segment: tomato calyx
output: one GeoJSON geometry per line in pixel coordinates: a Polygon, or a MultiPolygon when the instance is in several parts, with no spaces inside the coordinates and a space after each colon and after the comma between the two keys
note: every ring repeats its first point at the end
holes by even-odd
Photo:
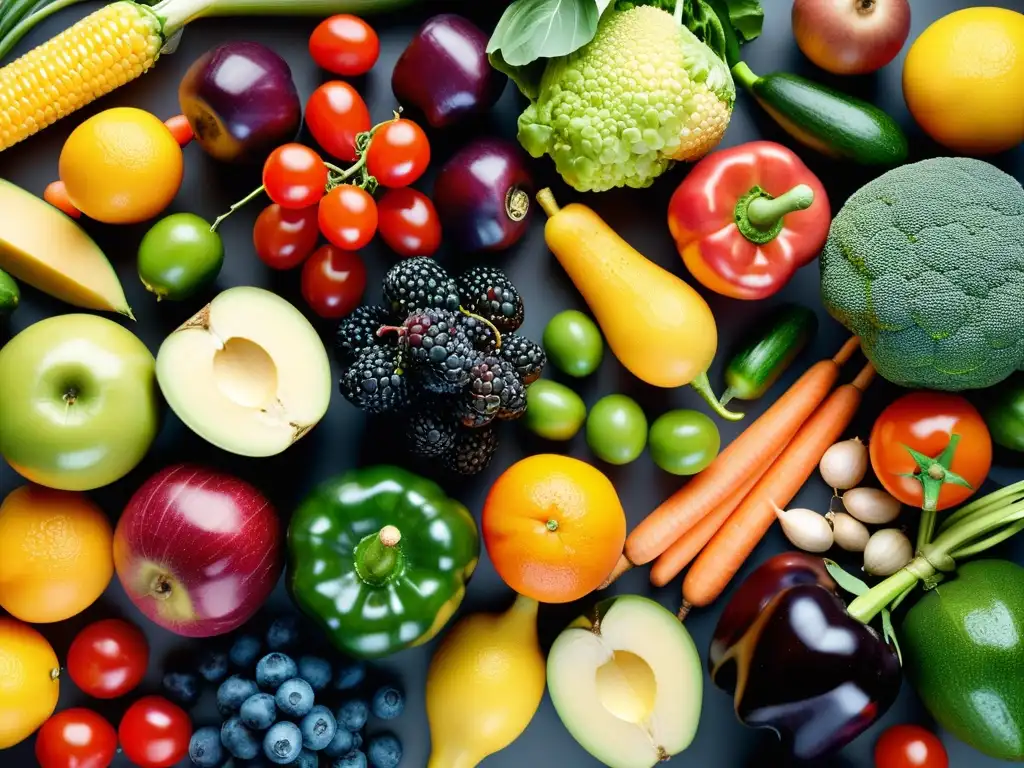
{"type": "Polygon", "coordinates": [[[961,437],[958,433],[953,433],[943,451],[935,457],[930,457],[903,443],[903,448],[910,454],[917,466],[917,471],[901,475],[921,482],[923,499],[922,511],[932,513],[936,511],[940,492],[944,484],[958,485],[973,490],[974,486],[963,477],[950,469],[956,449],[961,437]]]}

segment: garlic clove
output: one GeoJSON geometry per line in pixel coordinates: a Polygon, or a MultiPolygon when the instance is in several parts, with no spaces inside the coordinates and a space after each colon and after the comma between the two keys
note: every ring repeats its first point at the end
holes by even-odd
{"type": "Polygon", "coordinates": [[[785,535],[792,544],[801,550],[814,553],[824,552],[831,548],[834,540],[833,531],[827,520],[821,515],[809,509],[798,508],[783,510],[773,504],[778,519],[785,535]]]}
{"type": "Polygon", "coordinates": [[[870,533],[865,525],[851,515],[846,513],[830,511],[825,517],[832,524],[835,544],[847,552],[863,552],[870,537],[870,533]]]}
{"type": "Polygon", "coordinates": [[[890,523],[900,515],[901,505],[899,501],[889,494],[882,490],[873,488],[859,487],[846,491],[841,498],[845,510],[856,519],[864,523],[872,525],[882,525],[890,523]]]}
{"type": "Polygon", "coordinates": [[[872,575],[883,577],[892,575],[908,564],[913,558],[913,546],[907,536],[901,531],[897,529],[883,529],[872,534],[867,543],[864,550],[864,570],[872,575]]]}
{"type": "Polygon", "coordinates": [[[832,444],[824,453],[819,463],[819,470],[824,480],[829,486],[838,491],[854,488],[862,481],[866,473],[868,464],[868,452],[863,442],[855,438],[832,444]]]}

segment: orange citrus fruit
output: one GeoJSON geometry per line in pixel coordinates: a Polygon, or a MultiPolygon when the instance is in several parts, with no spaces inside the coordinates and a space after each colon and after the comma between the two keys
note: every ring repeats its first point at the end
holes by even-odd
{"type": "Polygon", "coordinates": [[[6,749],[24,740],[45,722],[53,712],[57,704],[59,691],[59,663],[51,646],[39,632],[23,623],[7,618],[0,618],[0,750],[6,749]]]}
{"type": "Polygon", "coordinates": [[[974,155],[994,153],[1014,147],[1024,141],[1024,14],[997,7],[972,7],[949,14],[934,22],[915,40],[907,54],[903,71],[903,89],[906,102],[915,119],[932,138],[956,152],[974,155]]]}
{"type": "Polygon", "coordinates": [[[92,604],[105,590],[113,575],[113,535],[110,523],[102,511],[83,494],[27,485],[13,490],[0,505],[0,606],[16,618],[33,623],[58,622],[76,615],[92,604]]]}
{"type": "Polygon", "coordinates": [[[611,572],[623,550],[626,532],[625,514],[613,485],[603,473],[583,461],[561,455],[541,454],[519,461],[503,473],[491,488],[482,513],[482,530],[488,553],[500,576],[514,591],[542,602],[561,603],[576,600],[595,590],[611,572]]]}
{"type": "Polygon", "coordinates": [[[101,222],[113,224],[137,223],[154,217],[168,206],[180,187],[183,174],[183,158],[181,148],[168,128],[152,114],[136,108],[113,108],[100,113],[82,123],[71,133],[62,150],[59,161],[59,175],[71,203],[89,217],[101,222]]]}

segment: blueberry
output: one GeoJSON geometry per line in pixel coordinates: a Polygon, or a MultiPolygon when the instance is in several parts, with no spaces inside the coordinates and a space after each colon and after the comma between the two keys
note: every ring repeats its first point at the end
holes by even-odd
{"type": "Polygon", "coordinates": [[[284,765],[296,760],[302,748],[302,734],[298,726],[290,722],[283,721],[275,724],[266,732],[263,741],[263,751],[267,758],[275,764],[284,765]]]}
{"type": "Polygon", "coordinates": [[[373,736],[368,743],[367,754],[370,765],[374,768],[397,768],[402,758],[402,745],[398,738],[392,733],[385,733],[373,736]]]}
{"type": "Polygon", "coordinates": [[[299,623],[296,616],[284,616],[275,620],[268,629],[266,635],[266,643],[271,651],[284,650],[294,647],[297,643],[299,638],[299,623]]]}
{"type": "Polygon", "coordinates": [[[362,748],[364,740],[363,736],[361,732],[353,732],[352,735],[353,745],[352,750],[359,750],[362,748]]]}
{"type": "Polygon", "coordinates": [[[322,658],[311,656],[302,656],[298,661],[298,676],[309,684],[314,691],[321,691],[331,682],[332,672],[330,663],[322,658]]]}
{"type": "Polygon", "coordinates": [[[291,764],[292,768],[318,768],[319,763],[319,759],[316,753],[306,749],[302,749],[299,754],[298,758],[291,764]]]}
{"type": "Polygon", "coordinates": [[[232,665],[240,668],[247,669],[251,668],[256,662],[258,658],[262,647],[259,639],[252,635],[241,635],[234,642],[229,652],[229,659],[232,665]]]}
{"type": "Polygon", "coordinates": [[[342,727],[338,727],[332,741],[321,751],[328,757],[340,757],[350,752],[354,748],[353,741],[353,734],[342,727]]]}
{"type": "Polygon", "coordinates": [[[239,716],[245,726],[258,731],[265,731],[277,720],[277,713],[274,697],[266,693],[256,693],[245,700],[240,707],[239,716]]]}
{"type": "Polygon", "coordinates": [[[362,751],[354,750],[347,754],[334,760],[329,764],[330,768],[367,768],[367,760],[366,756],[362,751]]]}
{"type": "Polygon", "coordinates": [[[193,733],[189,746],[189,756],[193,764],[199,768],[219,768],[224,763],[226,758],[220,736],[220,731],[216,727],[209,726],[200,728],[193,733]]]}
{"type": "Polygon", "coordinates": [[[344,665],[339,668],[336,676],[334,685],[337,690],[350,690],[359,686],[365,678],[366,674],[366,667],[364,663],[359,661],[354,661],[344,665]]]}
{"type": "Polygon", "coordinates": [[[218,688],[216,699],[218,711],[225,717],[237,713],[243,702],[251,696],[259,692],[256,683],[237,675],[233,675],[225,680],[218,688]]]}
{"type": "Polygon", "coordinates": [[[390,720],[399,717],[404,710],[405,703],[403,694],[397,689],[391,686],[386,686],[377,690],[372,698],[371,708],[375,717],[385,720],[390,720]]]}
{"type": "Polygon", "coordinates": [[[317,705],[305,716],[299,724],[301,729],[303,746],[314,751],[319,751],[331,743],[336,733],[337,725],[334,715],[324,705],[317,705]]]}
{"type": "Polygon", "coordinates": [[[200,693],[199,679],[196,674],[184,672],[167,672],[162,679],[162,688],[168,698],[183,706],[188,707],[192,705],[198,700],[200,693]]]}
{"type": "Polygon", "coordinates": [[[197,671],[202,678],[208,682],[213,683],[220,683],[227,677],[228,671],[228,658],[227,654],[221,651],[214,651],[210,650],[203,653],[200,658],[197,671]]]}
{"type": "Polygon", "coordinates": [[[221,728],[220,736],[222,745],[236,758],[248,760],[256,757],[260,748],[260,742],[258,738],[252,731],[245,727],[241,720],[236,715],[224,722],[221,728]]]}
{"type": "Polygon", "coordinates": [[[364,701],[358,700],[350,700],[342,705],[337,712],[337,720],[340,725],[351,732],[357,732],[363,729],[367,721],[369,714],[367,705],[364,701]]]}
{"type": "Polygon", "coordinates": [[[288,656],[282,653],[273,652],[260,659],[256,666],[256,680],[260,688],[270,691],[275,691],[283,682],[296,676],[298,671],[295,662],[288,656]]]}
{"type": "Polygon", "coordinates": [[[314,692],[309,683],[302,679],[294,678],[284,682],[278,689],[275,696],[276,705],[286,717],[301,718],[308,714],[314,706],[314,692]]]}

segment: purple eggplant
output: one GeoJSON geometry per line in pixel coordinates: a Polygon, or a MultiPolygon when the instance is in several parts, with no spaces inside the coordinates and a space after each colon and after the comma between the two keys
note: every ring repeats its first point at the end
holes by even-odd
{"type": "Polygon", "coordinates": [[[433,191],[433,201],[438,212],[445,237],[463,252],[494,251],[506,249],[519,240],[528,227],[534,190],[533,180],[525,165],[526,158],[519,146],[503,139],[487,138],[473,141],[451,158],[438,174],[433,191]]]}
{"type": "Polygon", "coordinates": [[[212,49],[195,61],[184,76],[179,89],[180,106],[194,132],[197,141],[209,155],[221,161],[241,163],[262,161],[276,147],[295,138],[301,123],[302,107],[288,64],[275,52],[263,45],[253,42],[232,42],[212,49]]]}
{"type": "Polygon", "coordinates": [[[393,71],[392,88],[400,103],[413,106],[422,112],[431,126],[438,128],[453,124],[471,115],[482,113],[494,106],[504,89],[508,78],[491,67],[486,52],[488,36],[467,18],[454,14],[442,14],[430,18],[418,31],[399,59],[393,71]]]}

